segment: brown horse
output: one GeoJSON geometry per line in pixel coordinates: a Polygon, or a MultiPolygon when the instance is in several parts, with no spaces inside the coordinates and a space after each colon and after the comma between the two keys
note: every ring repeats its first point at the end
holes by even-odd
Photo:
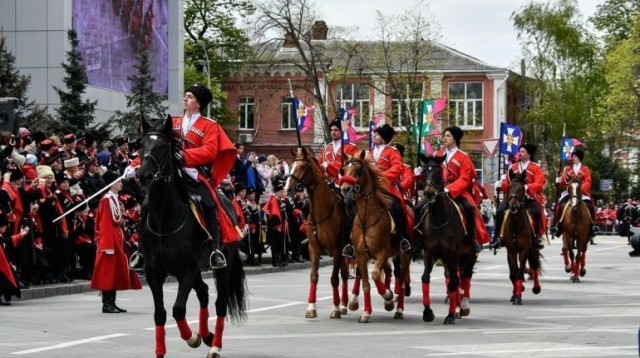
{"type": "Polygon", "coordinates": [[[526,173],[521,173],[517,174],[509,171],[510,183],[507,194],[508,208],[503,221],[502,228],[495,228],[502,231],[501,237],[507,250],[507,256],[510,273],[510,279],[513,285],[513,293],[510,301],[515,305],[522,305],[522,293],[524,289],[524,277],[527,262],[529,263],[530,269],[530,273],[534,281],[533,293],[538,294],[541,290],[539,279],[539,275],[541,270],[540,252],[533,249],[532,242],[535,231],[531,216],[524,206],[525,194],[525,185],[526,173]]]}
{"type": "Polygon", "coordinates": [[[570,280],[573,282],[580,282],[580,278],[586,274],[585,264],[587,247],[590,240],[591,217],[587,204],[582,201],[581,181],[574,179],[569,182],[567,189],[569,200],[563,209],[561,219],[563,234],[563,243],[562,254],[564,259],[565,271],[571,274],[570,280]],[[574,255],[574,249],[576,249],[576,253],[574,255]]]}
{"type": "Polygon", "coordinates": [[[458,309],[460,309],[459,316],[466,316],[470,314],[469,301],[470,288],[473,269],[477,259],[477,254],[472,250],[471,245],[463,238],[466,234],[463,222],[462,209],[445,193],[442,172],[442,164],[446,157],[427,157],[419,155],[423,164],[425,205],[424,213],[419,219],[416,231],[416,236],[421,238],[424,251],[424,269],[422,277],[423,305],[424,305],[423,322],[433,322],[435,316],[430,306],[430,277],[434,264],[438,258],[442,261],[448,276],[447,285],[449,310],[443,324],[455,324],[458,309]],[[460,300],[460,287],[464,291],[460,300]]]}
{"type": "Polygon", "coordinates": [[[388,260],[399,254],[401,263],[400,286],[397,308],[394,318],[404,319],[404,277],[407,277],[410,261],[410,253],[401,254],[399,244],[391,245],[392,220],[388,209],[391,205],[391,194],[387,189],[389,184],[382,174],[365,156],[365,151],[361,151],[343,165],[341,171],[342,177],[341,189],[344,196],[355,201],[355,215],[351,237],[351,241],[355,248],[357,266],[361,276],[362,286],[364,293],[364,310],[359,319],[360,324],[369,322],[372,311],[370,289],[368,265],[369,260],[374,260],[374,266],[372,276],[378,292],[385,301],[385,310],[390,311],[394,309],[394,295],[390,288],[390,273],[388,260]],[[381,280],[383,270],[385,274],[385,281],[381,280]]]}
{"type": "Polygon", "coordinates": [[[331,277],[331,283],[333,290],[333,300],[334,308],[329,318],[341,318],[341,314],[347,314],[348,288],[348,269],[341,254],[342,244],[342,221],[346,216],[344,205],[338,196],[330,187],[320,168],[319,163],[313,155],[304,148],[299,148],[298,150],[290,149],[294,159],[292,165],[285,189],[289,192],[295,188],[296,184],[300,184],[305,187],[309,195],[310,206],[306,232],[309,242],[308,250],[311,263],[310,284],[308,299],[308,306],[305,314],[306,318],[317,318],[316,301],[316,293],[319,276],[318,272],[320,256],[323,251],[330,254],[333,260],[333,267],[331,277]],[[342,295],[339,291],[339,280],[338,273],[342,279],[342,295]]]}

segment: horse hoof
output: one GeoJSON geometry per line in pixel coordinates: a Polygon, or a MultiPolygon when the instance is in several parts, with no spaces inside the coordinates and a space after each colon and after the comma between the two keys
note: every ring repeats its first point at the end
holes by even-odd
{"type": "Polygon", "coordinates": [[[389,301],[385,301],[384,306],[385,310],[389,312],[394,310],[395,306],[394,302],[391,300],[389,301]]]}
{"type": "Polygon", "coordinates": [[[566,273],[570,273],[571,271],[571,266],[565,266],[565,268],[564,268],[566,273]]]}
{"type": "Polygon", "coordinates": [[[197,334],[193,334],[191,338],[190,338],[186,341],[189,347],[193,348],[197,348],[201,345],[202,341],[201,337],[197,334]]]}
{"type": "Polygon", "coordinates": [[[576,276],[571,276],[571,279],[570,277],[571,282],[575,283],[579,283],[580,282],[580,278],[576,276]]]}
{"type": "Polygon", "coordinates": [[[516,304],[514,303],[516,299],[516,295],[512,295],[510,299],[510,302],[516,304]]]}
{"type": "Polygon", "coordinates": [[[399,298],[399,295],[398,294],[394,294],[392,301],[395,303],[397,303],[399,298]]]}
{"type": "Polygon", "coordinates": [[[454,314],[454,318],[457,319],[461,319],[461,313],[458,311],[457,310],[454,314]]]}
{"type": "Polygon", "coordinates": [[[580,277],[584,277],[586,274],[586,270],[585,268],[581,268],[579,273],[580,275],[580,277]]]}
{"type": "Polygon", "coordinates": [[[340,312],[343,316],[344,315],[348,314],[348,310],[347,305],[341,304],[340,307],[340,312]]]}
{"type": "Polygon", "coordinates": [[[532,292],[535,294],[539,294],[541,291],[541,287],[539,286],[537,287],[533,287],[532,292]]]}
{"type": "Polygon", "coordinates": [[[403,312],[395,312],[394,317],[394,319],[400,320],[404,319],[404,315],[403,312]]]}
{"type": "Polygon", "coordinates": [[[207,346],[211,348],[214,337],[214,334],[211,332],[209,332],[207,336],[202,339],[203,343],[207,346]]]}
{"type": "Polygon", "coordinates": [[[513,305],[522,305],[522,298],[517,296],[515,296],[513,300],[513,305]]]}
{"type": "Polygon", "coordinates": [[[387,289],[385,293],[385,294],[382,295],[382,298],[386,301],[392,301],[394,296],[393,292],[391,290],[387,289]]]}
{"type": "Polygon", "coordinates": [[[456,319],[453,314],[449,314],[445,319],[443,323],[443,325],[455,325],[456,323],[456,319]]]}
{"type": "Polygon", "coordinates": [[[462,310],[461,308],[460,314],[462,317],[466,317],[470,315],[470,308],[463,308],[462,310]]]}
{"type": "Polygon", "coordinates": [[[357,311],[359,308],[359,303],[356,299],[355,301],[354,301],[349,302],[348,310],[349,309],[351,311],[357,311]]]}
{"type": "Polygon", "coordinates": [[[338,308],[338,310],[333,310],[330,316],[331,319],[341,319],[341,312],[338,308]]]}
{"type": "Polygon", "coordinates": [[[361,323],[369,323],[370,321],[370,315],[366,314],[364,314],[360,316],[358,322],[361,323]]]}
{"type": "Polygon", "coordinates": [[[434,321],[435,317],[434,313],[433,312],[430,308],[425,308],[423,312],[423,321],[426,322],[430,322],[434,321]]]}
{"type": "Polygon", "coordinates": [[[310,319],[317,318],[317,311],[315,310],[307,310],[305,314],[305,318],[310,319]]]}
{"type": "Polygon", "coordinates": [[[212,347],[210,351],[207,354],[207,358],[221,358],[222,356],[220,353],[220,348],[216,347],[212,347]]]}

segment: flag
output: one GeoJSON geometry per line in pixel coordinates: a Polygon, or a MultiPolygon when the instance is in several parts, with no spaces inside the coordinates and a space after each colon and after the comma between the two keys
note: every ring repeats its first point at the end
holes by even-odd
{"type": "Polygon", "coordinates": [[[294,97],[293,99],[293,103],[296,115],[296,121],[297,129],[301,135],[303,133],[307,130],[312,127],[313,121],[312,113],[315,106],[308,107],[300,100],[294,97]]]}
{"type": "Polygon", "coordinates": [[[364,135],[358,135],[355,129],[352,124],[353,118],[357,115],[357,111],[355,109],[351,109],[347,110],[343,108],[340,108],[340,116],[342,124],[342,128],[343,138],[344,143],[356,142],[364,138],[364,135]]]}
{"type": "Polygon", "coordinates": [[[370,149],[373,145],[372,140],[374,131],[378,126],[382,117],[383,113],[379,112],[378,112],[372,119],[369,123],[369,139],[368,146],[370,149]]]}
{"type": "Polygon", "coordinates": [[[561,149],[561,159],[564,160],[570,160],[571,158],[571,154],[577,146],[584,145],[582,142],[574,138],[564,137],[562,138],[561,149]]]}
{"type": "Polygon", "coordinates": [[[438,121],[435,116],[445,108],[446,104],[446,99],[442,98],[440,99],[435,99],[423,100],[420,104],[421,108],[420,113],[422,113],[422,117],[418,123],[414,124],[412,128],[414,135],[416,146],[422,141],[424,144],[424,148],[420,148],[420,152],[425,153],[429,155],[433,153],[433,149],[428,136],[440,135],[440,131],[437,129],[438,121]]]}
{"type": "Polygon", "coordinates": [[[517,126],[510,125],[505,123],[501,123],[500,132],[500,154],[517,155],[522,139],[522,134],[520,128],[517,126]]]}

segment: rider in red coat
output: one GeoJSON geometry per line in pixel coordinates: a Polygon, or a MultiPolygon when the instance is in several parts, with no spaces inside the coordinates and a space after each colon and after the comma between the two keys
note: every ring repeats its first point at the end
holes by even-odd
{"type": "MultiPolygon", "coordinates": [[[[595,235],[599,230],[595,222],[595,210],[592,202],[591,193],[591,187],[592,181],[590,171],[588,167],[582,163],[584,156],[584,152],[579,149],[575,149],[571,154],[573,164],[565,167],[561,176],[556,179],[556,184],[560,187],[566,187],[570,181],[576,178],[582,182],[581,186],[582,198],[590,212],[592,221],[591,234],[595,235]]],[[[552,233],[559,238],[562,232],[562,225],[559,221],[562,210],[569,199],[568,192],[565,190],[562,194],[555,208],[554,219],[555,224],[552,228],[552,233]]]]}
{"type": "MultiPolygon", "coordinates": [[[[534,249],[539,250],[543,249],[541,236],[544,217],[542,207],[544,199],[543,189],[546,182],[546,178],[540,166],[532,160],[534,154],[537,148],[534,144],[525,143],[519,147],[520,160],[511,165],[504,181],[500,180],[495,184],[500,187],[503,192],[508,192],[510,181],[509,173],[526,173],[525,186],[525,198],[524,205],[531,214],[535,223],[535,236],[533,240],[534,249]]],[[[496,222],[492,247],[497,247],[499,244],[499,237],[505,212],[509,202],[505,200],[501,202],[496,215],[496,222]]]]}
{"type": "MultiPolygon", "coordinates": [[[[209,241],[212,247],[210,262],[212,269],[218,269],[226,267],[226,261],[224,255],[219,251],[221,237],[227,243],[238,241],[241,236],[236,224],[225,211],[218,198],[215,189],[231,170],[236,159],[237,151],[221,127],[215,120],[201,116],[200,111],[205,109],[212,99],[212,94],[208,88],[201,84],[194,84],[185,90],[183,101],[184,115],[173,119],[173,133],[182,140],[183,146],[184,177],[190,192],[200,197],[203,214],[210,237],[209,241]]],[[[127,177],[135,175],[134,168],[140,162],[136,160],[126,169],[127,177]]],[[[136,261],[142,261],[132,259],[132,267],[136,261]]]]}
{"type": "Polygon", "coordinates": [[[338,186],[338,175],[341,168],[345,161],[343,156],[354,156],[358,149],[356,145],[352,143],[345,143],[342,146],[342,138],[341,123],[340,119],[334,119],[330,124],[330,131],[332,142],[325,145],[320,155],[317,159],[323,169],[325,174],[328,179],[338,186]]]}

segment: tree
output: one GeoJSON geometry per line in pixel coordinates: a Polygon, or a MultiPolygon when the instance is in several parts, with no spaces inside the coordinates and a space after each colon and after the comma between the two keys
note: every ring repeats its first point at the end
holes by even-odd
{"type": "Polygon", "coordinates": [[[139,72],[126,78],[132,83],[131,90],[126,96],[127,106],[131,110],[127,112],[117,110],[109,120],[116,123],[118,128],[129,135],[139,137],[142,135],[141,120],[163,119],[166,115],[168,108],[162,104],[163,96],[153,91],[155,79],[152,75],[149,69],[149,56],[148,51],[142,51],[137,56],[138,63],[134,66],[139,72]]]}
{"type": "Polygon", "coordinates": [[[624,40],[628,39],[631,34],[634,20],[636,16],[640,11],[640,1],[636,0],[609,0],[597,6],[595,14],[590,19],[596,29],[604,33],[604,39],[607,47],[611,47],[624,40]]]}
{"type": "Polygon", "coordinates": [[[63,81],[69,92],[54,86],[54,90],[59,94],[61,106],[56,109],[57,115],[57,120],[62,123],[67,123],[72,131],[83,130],[87,128],[92,122],[97,101],[83,100],[82,96],[85,92],[87,80],[86,72],[85,68],[82,64],[82,57],[80,53],[77,49],[78,44],[77,34],[72,28],[67,31],[68,40],[71,44],[71,48],[66,54],[66,58],[67,62],[62,64],[66,74],[63,81]]]}
{"type": "Polygon", "coordinates": [[[9,52],[6,46],[4,35],[0,31],[0,97],[10,97],[17,98],[18,102],[16,110],[16,119],[20,124],[29,127],[32,131],[41,129],[36,124],[50,121],[50,117],[46,114],[46,107],[40,106],[33,101],[28,99],[27,93],[31,80],[30,76],[21,75],[15,67],[15,56],[9,52]]]}

